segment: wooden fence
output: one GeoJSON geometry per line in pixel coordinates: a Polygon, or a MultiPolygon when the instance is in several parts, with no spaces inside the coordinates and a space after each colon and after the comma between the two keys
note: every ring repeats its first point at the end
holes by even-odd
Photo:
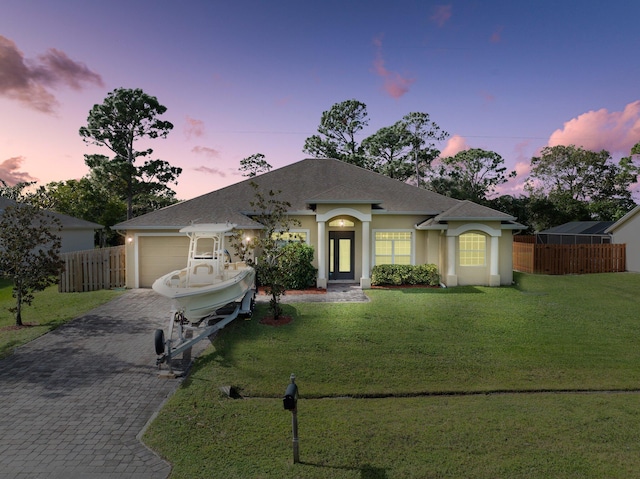
{"type": "Polygon", "coordinates": [[[82,292],[125,287],[125,245],[113,247],[60,254],[64,262],[64,269],[60,276],[59,287],[59,292],[82,292]]]}
{"type": "Polygon", "coordinates": [[[626,265],[626,244],[603,244],[557,245],[537,244],[513,241],[513,266],[514,270],[527,273],[556,275],[573,274],[603,273],[608,272],[624,272],[626,265]]]}

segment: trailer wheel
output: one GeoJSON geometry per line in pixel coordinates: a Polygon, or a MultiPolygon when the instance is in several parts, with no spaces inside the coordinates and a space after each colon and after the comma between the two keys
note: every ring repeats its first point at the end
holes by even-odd
{"type": "Polygon", "coordinates": [[[164,331],[161,329],[157,329],[154,336],[155,350],[157,355],[161,355],[164,354],[165,350],[165,342],[164,331]]]}

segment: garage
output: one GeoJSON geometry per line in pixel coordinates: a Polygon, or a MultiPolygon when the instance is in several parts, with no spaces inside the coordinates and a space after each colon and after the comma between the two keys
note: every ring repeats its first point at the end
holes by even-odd
{"type": "Polygon", "coordinates": [[[138,283],[140,288],[150,288],[156,279],[172,271],[181,269],[186,267],[189,243],[189,239],[186,235],[166,236],[148,236],[140,235],[138,238],[138,283]]]}

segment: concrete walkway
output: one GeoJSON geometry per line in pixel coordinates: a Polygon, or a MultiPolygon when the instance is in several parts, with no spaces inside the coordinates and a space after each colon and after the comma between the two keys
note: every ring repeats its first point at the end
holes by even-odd
{"type": "Polygon", "coordinates": [[[159,327],[164,327],[170,310],[170,302],[150,290],[131,290],[114,300],[16,350],[15,354],[0,361],[0,478],[120,479],[164,479],[170,474],[170,465],[142,444],[138,438],[147,423],[179,385],[180,380],[159,379],[152,333],[159,327]]]}
{"type": "MultiPolygon", "coordinates": [[[[180,380],[160,378],[156,367],[153,334],[156,328],[165,328],[171,302],[148,289],[128,290],[120,297],[57,329],[17,349],[13,355],[0,361],[0,479],[166,479],[170,472],[171,466],[141,443],[140,438],[146,426],[180,384],[180,380]]],[[[331,284],[325,294],[285,295],[282,302],[338,302],[369,301],[358,286],[347,284],[331,284]]],[[[193,358],[209,345],[206,340],[194,347],[193,358]]]]}

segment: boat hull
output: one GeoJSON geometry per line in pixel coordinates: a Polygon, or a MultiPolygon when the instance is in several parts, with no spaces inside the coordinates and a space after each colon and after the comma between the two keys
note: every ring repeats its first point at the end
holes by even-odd
{"type": "Polygon", "coordinates": [[[233,302],[241,300],[250,289],[255,288],[255,270],[250,267],[246,267],[210,284],[191,286],[177,284],[171,278],[179,278],[183,271],[175,271],[156,280],[152,287],[156,292],[174,301],[174,309],[181,311],[188,321],[195,323],[212,314],[221,307],[233,302]]]}

